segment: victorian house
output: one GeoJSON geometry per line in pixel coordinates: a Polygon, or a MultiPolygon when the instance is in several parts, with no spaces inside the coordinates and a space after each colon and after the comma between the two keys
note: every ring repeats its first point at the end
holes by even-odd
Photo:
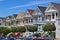
{"type": "Polygon", "coordinates": [[[44,12],[46,8],[47,7],[37,6],[33,14],[33,24],[38,26],[38,32],[42,32],[41,33],[43,32],[43,26],[45,23],[45,13],[44,12]]]}
{"type": "Polygon", "coordinates": [[[5,26],[14,27],[16,26],[16,20],[17,14],[12,14],[14,15],[8,16],[6,17],[6,21],[5,26]]]}
{"type": "Polygon", "coordinates": [[[24,15],[24,26],[26,26],[26,30],[29,26],[34,26],[33,23],[33,15],[32,15],[34,12],[34,10],[28,9],[27,10],[24,15]]]}
{"type": "Polygon", "coordinates": [[[16,18],[17,26],[24,26],[24,16],[25,12],[20,12],[17,16],[16,18]]]}
{"type": "Polygon", "coordinates": [[[46,10],[45,10],[46,22],[46,23],[50,23],[55,24],[56,28],[56,38],[60,38],[60,4],[55,3],[51,2],[48,6],[46,10]]]}

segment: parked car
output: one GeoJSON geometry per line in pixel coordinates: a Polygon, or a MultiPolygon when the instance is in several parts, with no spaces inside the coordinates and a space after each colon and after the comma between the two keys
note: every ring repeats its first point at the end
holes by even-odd
{"type": "Polygon", "coordinates": [[[0,40],[6,40],[6,38],[2,37],[0,37],[0,40]]]}

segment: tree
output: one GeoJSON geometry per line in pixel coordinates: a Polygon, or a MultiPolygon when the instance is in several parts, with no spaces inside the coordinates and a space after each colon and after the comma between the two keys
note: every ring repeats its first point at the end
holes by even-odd
{"type": "Polygon", "coordinates": [[[2,34],[5,27],[0,27],[0,36],[2,34]]]}
{"type": "Polygon", "coordinates": [[[29,26],[28,31],[33,32],[37,31],[38,27],[36,26],[29,26]]]}
{"type": "Polygon", "coordinates": [[[49,34],[53,36],[54,39],[55,37],[55,32],[51,32],[56,30],[56,28],[54,24],[49,24],[51,23],[47,24],[46,24],[43,29],[44,31],[48,31],[49,34]]]}
{"type": "Polygon", "coordinates": [[[46,24],[45,26],[44,24],[43,30],[46,31],[55,31],[56,29],[55,25],[53,24],[46,24]]]}
{"type": "Polygon", "coordinates": [[[5,27],[0,27],[0,35],[2,35],[3,33],[4,36],[11,32],[10,29],[11,28],[5,27]]]}
{"type": "Polygon", "coordinates": [[[5,27],[2,32],[4,36],[11,32],[10,28],[6,27],[5,27]]]}
{"type": "Polygon", "coordinates": [[[21,33],[26,32],[26,28],[23,26],[19,26],[21,27],[17,27],[17,31],[19,32],[23,32],[21,33]]]}

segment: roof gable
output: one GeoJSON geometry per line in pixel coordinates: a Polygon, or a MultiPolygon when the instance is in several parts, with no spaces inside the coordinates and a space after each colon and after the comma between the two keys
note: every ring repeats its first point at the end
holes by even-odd
{"type": "Polygon", "coordinates": [[[44,13],[46,9],[46,7],[38,6],[38,7],[43,14],[44,14],[44,13]]]}
{"type": "Polygon", "coordinates": [[[34,12],[34,10],[28,9],[27,10],[31,16],[34,12]]]}
{"type": "Polygon", "coordinates": [[[23,17],[25,13],[26,12],[20,12],[17,16],[17,18],[23,18],[23,17]]]}
{"type": "Polygon", "coordinates": [[[55,8],[54,3],[51,2],[48,6],[46,10],[44,11],[52,10],[50,9],[55,10],[56,10],[56,6],[55,8]]]}

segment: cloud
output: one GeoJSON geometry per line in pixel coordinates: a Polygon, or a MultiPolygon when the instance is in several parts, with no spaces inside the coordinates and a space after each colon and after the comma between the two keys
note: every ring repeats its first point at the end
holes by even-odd
{"type": "Polygon", "coordinates": [[[16,6],[8,8],[11,9],[20,8],[23,7],[27,7],[35,5],[44,4],[50,2],[50,1],[47,2],[43,1],[45,2],[38,1],[34,1],[23,5],[21,5],[16,6]]]}
{"type": "MultiPolygon", "coordinates": [[[[18,8],[27,7],[35,5],[44,4],[55,1],[53,0],[54,1],[50,0],[49,1],[47,0],[41,0],[43,1],[37,0],[39,1],[33,1],[29,3],[22,5],[15,6],[13,7],[8,8],[10,9],[14,9],[18,8]]],[[[56,0],[56,1],[57,1],[58,0],[56,0]]]]}

